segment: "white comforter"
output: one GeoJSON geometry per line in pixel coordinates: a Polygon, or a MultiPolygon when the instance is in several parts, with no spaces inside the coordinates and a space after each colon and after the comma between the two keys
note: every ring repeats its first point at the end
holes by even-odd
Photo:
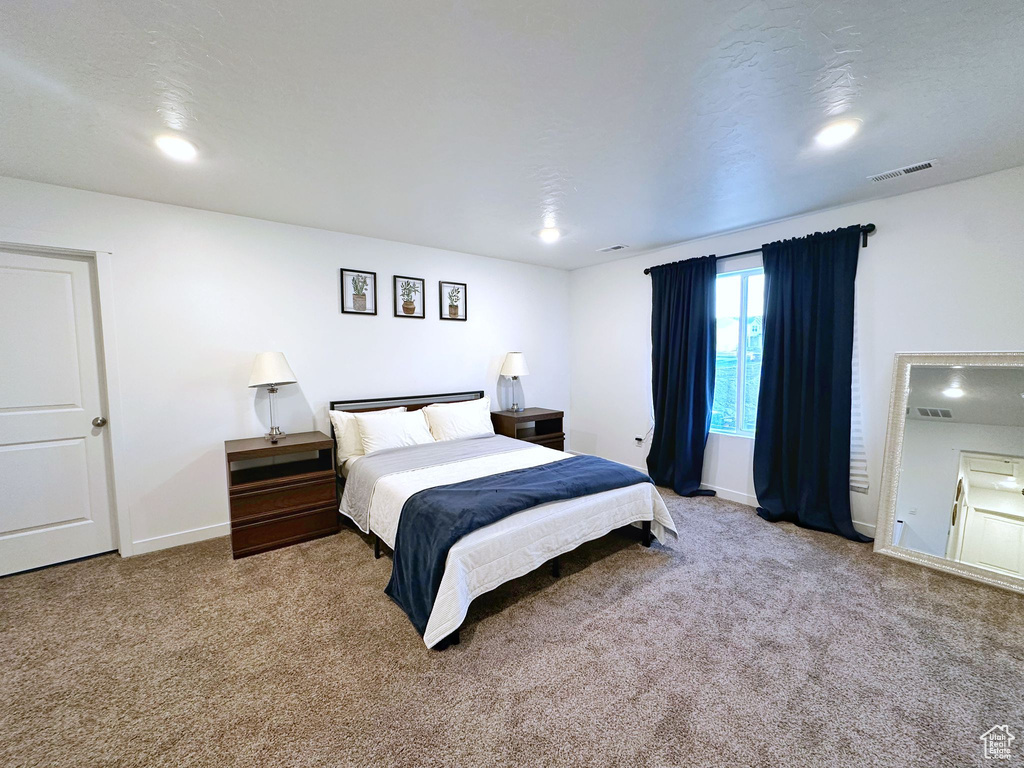
{"type": "MultiPolygon", "coordinates": [[[[628,524],[651,520],[653,535],[663,540],[668,532],[676,534],[674,524],[660,495],[651,483],[643,483],[592,495],[542,505],[512,515],[465,536],[450,549],[439,591],[423,639],[430,648],[460,627],[473,599],[503,583],[529,572],[552,558],[628,524]]],[[[566,459],[570,454],[539,446],[523,450],[482,457],[388,475],[377,481],[370,498],[369,528],[393,549],[401,511],[407,499],[416,492],[432,487],[566,459]]],[[[344,499],[340,510],[345,513],[344,499]]]]}

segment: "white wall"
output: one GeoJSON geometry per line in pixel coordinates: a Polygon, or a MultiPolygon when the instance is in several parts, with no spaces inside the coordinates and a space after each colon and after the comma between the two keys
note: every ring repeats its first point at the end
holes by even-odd
{"type": "MultiPolygon", "coordinates": [[[[861,255],[858,279],[858,316],[871,493],[854,497],[854,519],[868,533],[875,522],[893,354],[898,351],[1024,350],[1024,304],[1019,297],[1024,278],[1024,169],[1015,169],[947,186],[818,213],[576,271],[572,273],[420,247],[0,178],[0,240],[112,252],[112,292],[102,298],[116,319],[105,335],[117,348],[121,395],[120,420],[126,451],[117,470],[137,552],[226,532],[227,504],[221,441],[263,432],[267,409],[245,385],[254,352],[267,348],[285,351],[300,383],[283,391],[282,426],[291,431],[326,426],[325,405],[329,399],[483,388],[494,395],[497,370],[505,350],[526,350],[532,374],[525,382],[528,403],[568,410],[571,393],[570,447],[643,467],[646,448],[633,448],[633,438],[650,427],[650,284],[644,266],[716,252],[720,254],[814,231],[872,221],[880,228],[861,255]],[[338,268],[345,266],[378,271],[381,314],[375,317],[343,316],[338,310],[338,268]],[[409,320],[390,317],[390,276],[398,272],[427,279],[428,320],[409,320]],[[436,321],[436,280],[469,283],[469,323],[436,321]]],[[[713,435],[709,441],[704,480],[726,496],[753,503],[751,472],[752,440],[713,435]]]]}
{"type": "MultiPolygon", "coordinates": [[[[905,428],[900,478],[897,493],[896,516],[906,522],[902,545],[908,548],[942,557],[946,553],[947,536],[958,475],[960,455],[963,451],[1019,456],[1024,455],[1024,428],[907,419],[905,428]]],[[[984,494],[984,489],[973,488],[968,502],[973,506],[980,506],[977,497],[984,494]]]]}
{"type": "Polygon", "coordinates": [[[260,350],[283,350],[299,380],[298,385],[282,388],[280,423],[287,432],[327,427],[326,404],[329,400],[483,389],[494,398],[498,368],[506,350],[525,350],[532,375],[525,381],[528,403],[569,411],[568,273],[559,270],[15,180],[0,177],[0,241],[112,252],[112,292],[100,299],[113,305],[115,325],[104,329],[107,342],[117,345],[121,430],[126,449],[116,470],[131,520],[131,539],[137,552],[227,533],[228,511],[222,441],[264,433],[267,420],[266,399],[246,387],[253,356],[260,350]],[[339,312],[339,270],[342,266],[377,271],[379,314],[375,317],[344,315],[339,312]],[[427,320],[392,318],[390,277],[397,273],[426,279],[427,320]],[[437,280],[468,283],[468,323],[437,320],[437,280]]]}
{"type": "MultiPolygon", "coordinates": [[[[871,489],[869,495],[853,494],[854,518],[862,532],[874,533],[894,353],[899,351],[1024,350],[1024,303],[1021,299],[1024,266],[1024,169],[1018,168],[949,185],[812,214],[572,272],[570,281],[572,350],[572,447],[643,467],[647,449],[633,447],[633,435],[646,433],[650,425],[650,279],[641,272],[647,266],[713,253],[722,254],[758,246],[762,243],[858,223],[876,223],[878,230],[861,254],[857,283],[865,433],[871,489]]],[[[711,435],[704,472],[704,483],[731,498],[753,502],[751,472],[752,440],[711,435]]]]}

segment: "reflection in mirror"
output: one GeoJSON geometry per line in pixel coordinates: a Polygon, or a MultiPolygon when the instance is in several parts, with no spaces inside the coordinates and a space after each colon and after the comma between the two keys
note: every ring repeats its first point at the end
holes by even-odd
{"type": "Polygon", "coordinates": [[[912,364],[910,371],[891,545],[1004,576],[1024,578],[1024,367],[941,366],[912,364]]]}

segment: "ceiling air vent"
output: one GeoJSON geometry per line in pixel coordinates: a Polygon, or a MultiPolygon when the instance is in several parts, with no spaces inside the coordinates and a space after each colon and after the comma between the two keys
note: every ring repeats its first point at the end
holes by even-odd
{"type": "Polygon", "coordinates": [[[620,250],[628,248],[629,246],[622,244],[617,244],[599,249],[597,252],[606,253],[620,250]]]}
{"type": "Polygon", "coordinates": [[[926,407],[918,407],[917,410],[919,415],[925,418],[948,419],[952,419],[953,415],[949,409],[926,407]]]}
{"type": "Polygon", "coordinates": [[[873,182],[879,182],[891,180],[903,176],[932,168],[936,161],[932,160],[919,163],[892,170],[868,177],[873,182]]]}

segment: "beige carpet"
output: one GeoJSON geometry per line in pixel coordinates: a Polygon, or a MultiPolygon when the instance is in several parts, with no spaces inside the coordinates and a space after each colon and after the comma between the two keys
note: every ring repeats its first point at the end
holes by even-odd
{"type": "Polygon", "coordinates": [[[996,764],[982,759],[980,733],[1005,723],[1018,737],[1013,765],[1024,763],[1024,598],[871,554],[870,546],[758,519],[751,509],[719,500],[683,499],[664,492],[682,535],[680,541],[646,550],[619,532],[563,557],[563,577],[555,582],[544,568],[476,601],[459,646],[443,652],[427,651],[401,611],[383,594],[391,560],[374,561],[367,541],[353,532],[233,562],[226,538],[125,560],[111,555],[0,580],[0,766],[642,766],[957,766],[996,764]]]}

